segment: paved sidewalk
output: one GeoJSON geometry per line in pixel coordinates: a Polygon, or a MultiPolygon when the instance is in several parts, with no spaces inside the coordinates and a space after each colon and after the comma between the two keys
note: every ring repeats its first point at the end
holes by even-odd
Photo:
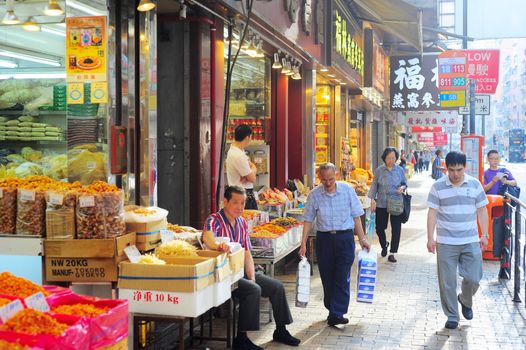
{"type": "MultiPolygon", "coordinates": [[[[301,349],[493,349],[526,349],[526,311],[524,303],[514,304],[507,289],[497,279],[499,262],[485,262],[483,279],[479,290],[474,299],[474,319],[468,322],[461,317],[460,326],[456,331],[443,328],[446,318],[441,309],[436,272],[436,256],[428,253],[426,247],[426,200],[428,191],[433,181],[428,174],[417,174],[409,183],[409,191],[413,198],[412,214],[409,222],[403,226],[402,239],[396,264],[388,263],[385,257],[379,259],[379,272],[374,304],[364,304],[355,302],[356,263],[353,267],[351,282],[351,301],[348,315],[350,323],[340,328],[328,327],[326,323],[327,312],[323,305],[321,281],[316,266],[311,286],[311,300],[307,308],[303,309],[294,307],[295,274],[277,276],[285,282],[295,323],[288,327],[292,334],[302,339],[301,349]]],[[[262,331],[250,334],[252,340],[266,349],[285,349],[290,348],[271,341],[275,324],[262,324],[262,331]]],[[[379,251],[378,239],[374,237],[374,248],[379,251]]],[[[211,342],[207,348],[217,348],[211,342]]]]}

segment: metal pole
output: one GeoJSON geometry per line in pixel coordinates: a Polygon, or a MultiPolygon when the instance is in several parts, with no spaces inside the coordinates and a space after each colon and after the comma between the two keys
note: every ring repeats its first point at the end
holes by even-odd
{"type": "Polygon", "coordinates": [[[469,133],[474,135],[475,134],[476,134],[475,111],[475,105],[476,99],[475,95],[476,87],[476,81],[473,79],[471,79],[469,84],[469,102],[470,106],[469,123],[469,133]]]}
{"type": "MultiPolygon", "coordinates": [[[[467,0],[463,0],[463,32],[462,45],[462,49],[467,49],[468,42],[467,37],[467,8],[468,10],[467,0]]],[[[463,121],[463,125],[461,133],[465,135],[468,134],[468,130],[470,130],[470,128],[468,125],[468,115],[463,115],[462,117],[463,121]]]]}
{"type": "Polygon", "coordinates": [[[514,293],[513,302],[521,302],[520,295],[520,286],[521,278],[520,274],[521,252],[520,242],[521,230],[521,217],[520,213],[521,207],[519,203],[517,203],[515,211],[515,221],[514,244],[515,251],[514,253],[515,257],[514,258],[514,293]]]}

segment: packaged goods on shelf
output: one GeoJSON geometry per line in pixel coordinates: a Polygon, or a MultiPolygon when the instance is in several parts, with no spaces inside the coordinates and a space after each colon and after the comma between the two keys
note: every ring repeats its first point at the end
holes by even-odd
{"type": "Polygon", "coordinates": [[[88,239],[93,238],[97,239],[104,238],[113,238],[125,234],[126,228],[124,217],[124,195],[123,191],[114,186],[101,181],[95,181],[90,185],[80,190],[78,196],[76,208],[77,238],[82,239],[88,239]]]}
{"type": "Polygon", "coordinates": [[[141,251],[146,251],[154,249],[161,243],[161,230],[165,230],[167,227],[167,219],[168,211],[155,207],[126,206],[125,210],[126,232],[135,232],[137,236],[137,241],[136,246],[141,251]]]}
{"type": "Polygon", "coordinates": [[[16,233],[21,235],[44,236],[46,227],[45,222],[45,212],[46,208],[45,191],[37,189],[33,189],[19,188],[17,196],[17,210],[16,233]]]}
{"type": "Polygon", "coordinates": [[[76,193],[76,189],[80,189],[81,186],[79,182],[72,184],[65,184],[60,188],[46,191],[45,195],[46,201],[46,235],[48,239],[60,239],[75,238],[75,209],[77,197],[76,193]]]}
{"type": "Polygon", "coordinates": [[[96,151],[96,147],[91,147],[95,145],[83,145],[74,148],[68,151],[68,179],[71,181],[78,181],[84,185],[88,185],[97,180],[103,181],[107,178],[106,157],[104,153],[96,151]]]}
{"type": "Polygon", "coordinates": [[[16,184],[12,183],[13,179],[11,180],[7,179],[0,181],[0,192],[3,194],[0,197],[0,233],[5,234],[14,234],[16,229],[16,221],[17,199],[17,189],[16,184]]]}

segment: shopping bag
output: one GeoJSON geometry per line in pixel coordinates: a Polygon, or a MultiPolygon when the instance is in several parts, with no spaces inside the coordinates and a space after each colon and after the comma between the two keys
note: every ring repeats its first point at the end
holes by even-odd
{"type": "Polygon", "coordinates": [[[373,237],[375,230],[375,211],[372,211],[369,209],[366,210],[365,227],[365,231],[368,238],[369,240],[373,237]]]}
{"type": "Polygon", "coordinates": [[[368,250],[361,250],[358,254],[358,266],[357,289],[357,302],[367,303],[371,303],[373,302],[377,273],[377,253],[372,249],[368,250]]]}
{"type": "Polygon", "coordinates": [[[412,196],[408,194],[407,190],[404,190],[406,191],[402,194],[403,198],[403,212],[401,216],[401,221],[402,223],[406,223],[409,219],[411,210],[411,202],[412,196]]]}
{"type": "Polygon", "coordinates": [[[308,302],[310,297],[310,274],[311,268],[309,263],[306,257],[302,257],[302,258],[298,265],[297,277],[296,288],[296,306],[304,308],[307,307],[308,302]]]}

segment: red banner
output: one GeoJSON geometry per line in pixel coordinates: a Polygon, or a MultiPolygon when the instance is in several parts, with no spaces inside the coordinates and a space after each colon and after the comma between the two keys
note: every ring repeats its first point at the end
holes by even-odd
{"type": "Polygon", "coordinates": [[[500,50],[465,50],[467,54],[467,72],[469,78],[477,80],[476,89],[476,94],[495,94],[499,79],[499,64],[500,50]]]}
{"type": "Polygon", "coordinates": [[[417,126],[413,126],[411,129],[412,133],[420,133],[439,132],[443,132],[443,128],[441,127],[435,127],[417,126]]]}
{"type": "Polygon", "coordinates": [[[433,133],[433,142],[434,146],[444,146],[448,144],[448,134],[444,133],[433,133]]]}
{"type": "Polygon", "coordinates": [[[434,139],[434,133],[428,132],[424,132],[426,133],[421,133],[417,135],[417,142],[428,145],[433,145],[434,139]]]}

